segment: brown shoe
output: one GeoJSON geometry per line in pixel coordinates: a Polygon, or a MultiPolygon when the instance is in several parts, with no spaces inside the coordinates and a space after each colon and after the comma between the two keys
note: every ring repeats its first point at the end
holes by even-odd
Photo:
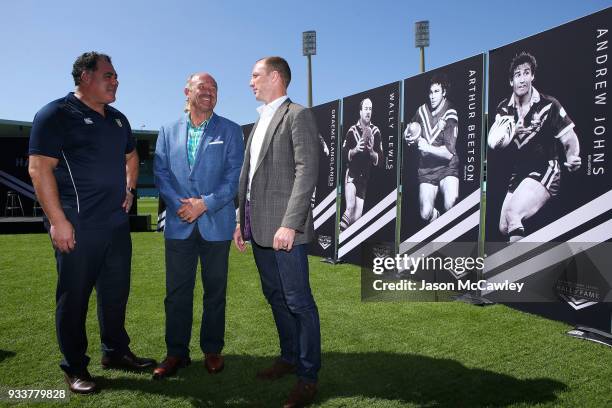
{"type": "Polygon", "coordinates": [[[101,364],[103,369],[119,369],[139,371],[153,368],[157,363],[154,359],[137,357],[133,352],[129,351],[121,356],[106,356],[102,357],[101,364]]]}
{"type": "Polygon", "coordinates": [[[69,387],[70,391],[80,394],[90,394],[96,392],[96,385],[91,376],[86,369],[83,373],[73,374],[64,373],[66,383],[70,386],[69,387]]]}
{"type": "Polygon", "coordinates": [[[279,358],[274,363],[272,366],[257,372],[256,377],[263,380],[275,380],[280,378],[288,374],[295,373],[296,369],[296,365],[288,363],[279,358]]]}
{"type": "Polygon", "coordinates": [[[310,404],[314,399],[317,392],[317,383],[307,383],[301,380],[299,380],[290,393],[288,398],[282,408],[293,408],[304,407],[310,404]]]}
{"type": "Polygon", "coordinates": [[[184,358],[172,356],[168,356],[154,369],[153,376],[153,380],[160,380],[169,376],[172,376],[176,374],[180,368],[184,368],[191,364],[190,358],[184,358]]]}
{"type": "Polygon", "coordinates": [[[224,368],[224,358],[221,354],[215,353],[205,353],[204,365],[209,373],[212,374],[220,373],[224,368]]]}

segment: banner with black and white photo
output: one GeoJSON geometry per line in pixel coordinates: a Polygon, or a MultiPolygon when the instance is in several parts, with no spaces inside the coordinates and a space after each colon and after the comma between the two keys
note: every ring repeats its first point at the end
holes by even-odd
{"type": "Polygon", "coordinates": [[[12,217],[37,216],[42,216],[42,210],[34,206],[36,198],[30,177],[28,173],[28,147],[29,139],[25,137],[6,137],[0,139],[0,162],[3,166],[0,170],[0,207],[3,211],[0,216],[12,217]]]}
{"type": "Polygon", "coordinates": [[[243,137],[244,145],[246,148],[247,141],[253,128],[255,123],[251,123],[243,125],[241,127],[243,133],[243,137]]]}
{"type": "Polygon", "coordinates": [[[402,276],[420,282],[450,282],[448,293],[467,292],[454,284],[459,280],[475,280],[477,275],[478,242],[480,218],[481,149],[483,121],[484,71],[484,55],[481,54],[404,80],[404,128],[402,134],[402,169],[401,174],[402,196],[401,204],[399,254],[413,260],[412,267],[400,272],[402,276]],[[422,257],[422,266],[417,268],[414,261],[422,257]],[[439,259],[453,262],[432,262],[439,259]],[[456,264],[459,259],[469,261],[456,264]],[[431,261],[428,268],[426,261],[431,261]]]}
{"type": "Polygon", "coordinates": [[[166,205],[164,201],[161,196],[160,194],[158,197],[158,207],[157,226],[156,231],[159,232],[163,232],[165,228],[166,210],[166,205]]]}
{"type": "Polygon", "coordinates": [[[330,258],[335,258],[336,226],[336,200],[337,196],[336,189],[337,182],[336,177],[337,173],[339,128],[339,101],[333,101],[328,103],[313,107],[312,111],[316,120],[319,133],[318,137],[320,145],[319,154],[319,176],[316,188],[311,201],[312,206],[315,234],[315,240],[310,246],[310,254],[330,258]]]}
{"type": "Polygon", "coordinates": [[[523,291],[510,293],[498,290],[487,290],[482,293],[498,302],[565,302],[575,310],[587,313],[589,307],[602,302],[612,302],[612,275],[610,249],[612,234],[612,182],[610,162],[610,134],[612,114],[607,90],[612,67],[609,51],[612,8],[597,13],[491,51],[489,55],[489,122],[487,167],[485,268],[484,277],[490,282],[519,282],[524,284],[523,291]]]}
{"type": "Polygon", "coordinates": [[[364,242],[395,242],[395,229],[397,190],[397,143],[399,130],[400,82],[394,82],[386,85],[350,96],[343,99],[343,130],[341,150],[341,169],[339,182],[342,186],[338,246],[338,258],[353,264],[360,264],[362,258],[361,249],[364,242]]]}

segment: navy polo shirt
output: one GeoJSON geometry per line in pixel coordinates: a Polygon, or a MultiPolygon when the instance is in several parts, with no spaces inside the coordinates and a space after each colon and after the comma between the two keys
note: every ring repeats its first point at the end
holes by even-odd
{"type": "Polygon", "coordinates": [[[35,116],[29,142],[29,154],[46,156],[58,159],[59,163],[54,172],[58,187],[61,204],[67,214],[76,214],[79,225],[84,228],[113,227],[127,221],[128,217],[121,206],[126,196],[126,164],[125,155],[134,150],[134,142],[130,125],[126,117],[122,113],[110,106],[105,105],[105,117],[84,104],[71,92],[67,96],[54,101],[43,107],[35,116]]]}

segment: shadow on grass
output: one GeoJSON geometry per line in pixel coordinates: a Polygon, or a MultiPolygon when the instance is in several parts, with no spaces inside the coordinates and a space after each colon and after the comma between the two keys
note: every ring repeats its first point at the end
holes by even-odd
{"type": "Polygon", "coordinates": [[[5,359],[13,357],[17,354],[16,353],[12,351],[2,350],[0,348],[0,363],[4,361],[5,359]]]}
{"type": "MultiPolygon", "coordinates": [[[[318,405],[332,398],[353,398],[357,400],[370,399],[439,407],[452,407],[467,406],[471,407],[500,406],[554,402],[556,398],[555,394],[568,388],[561,382],[546,378],[522,379],[478,368],[468,368],[456,361],[409,354],[375,353],[332,353],[323,354],[323,369],[320,374],[320,390],[316,401],[318,405]]],[[[262,382],[254,378],[255,371],[271,364],[271,358],[230,354],[226,359],[226,370],[218,375],[212,376],[207,373],[201,361],[196,361],[189,367],[180,371],[179,376],[161,381],[153,381],[146,377],[142,379],[126,378],[97,378],[98,383],[103,390],[125,390],[136,391],[140,394],[152,394],[188,401],[195,406],[280,406],[296,380],[293,376],[273,382],[262,382]]]]}

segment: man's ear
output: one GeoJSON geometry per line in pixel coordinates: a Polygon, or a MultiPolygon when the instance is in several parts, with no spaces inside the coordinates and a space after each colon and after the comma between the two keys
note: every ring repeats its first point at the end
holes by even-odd
{"type": "Polygon", "coordinates": [[[84,70],[81,74],[80,79],[80,83],[83,83],[88,84],[91,78],[91,74],[90,71],[84,70]]]}

